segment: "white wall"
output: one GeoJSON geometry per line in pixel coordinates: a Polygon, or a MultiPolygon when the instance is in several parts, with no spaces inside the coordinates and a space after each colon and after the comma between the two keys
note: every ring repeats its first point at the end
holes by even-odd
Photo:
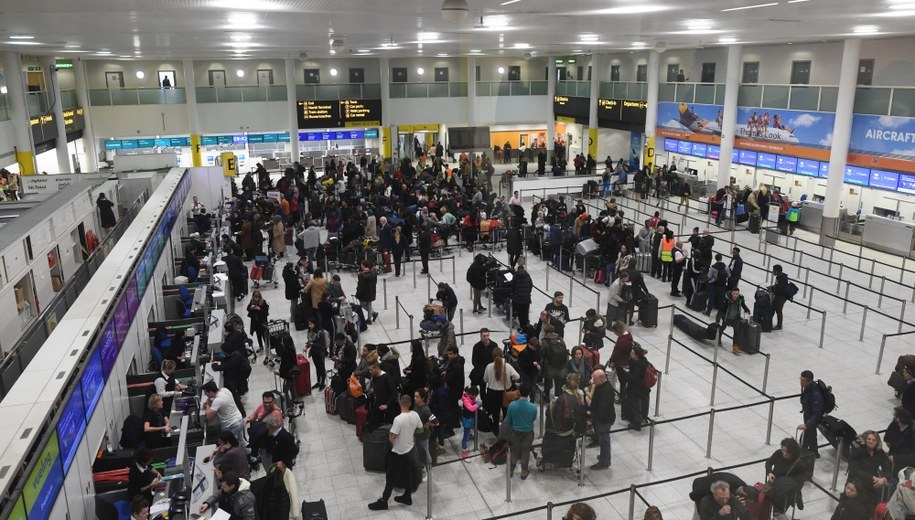
{"type": "Polygon", "coordinates": [[[459,126],[466,125],[468,120],[467,98],[418,98],[414,99],[391,99],[389,105],[389,112],[385,119],[391,125],[435,123],[459,126]]]}
{"type": "MultiPolygon", "coordinates": [[[[210,86],[208,70],[225,70],[226,86],[248,86],[257,85],[257,78],[256,74],[258,69],[273,70],[274,85],[286,85],[286,73],[284,60],[250,60],[229,59],[212,61],[206,60],[198,60],[194,62],[194,73],[197,87],[210,86]],[[237,74],[238,70],[244,71],[244,76],[239,78],[237,74]]],[[[299,84],[303,81],[304,75],[303,77],[298,79],[299,84]]],[[[297,70],[300,68],[297,63],[297,70]]]]}
{"type": "MultiPolygon", "coordinates": [[[[187,134],[189,131],[186,105],[148,105],[126,106],[94,106],[90,108],[95,138],[102,139],[112,137],[120,137],[166,135],[187,134]]],[[[198,107],[198,114],[202,113],[201,107],[207,106],[201,103],[198,107]]],[[[223,105],[214,103],[214,107],[223,105]]]]}
{"type": "Polygon", "coordinates": [[[545,128],[545,123],[551,116],[552,107],[546,96],[487,96],[483,97],[477,96],[475,100],[475,120],[478,125],[488,125],[512,123],[540,122],[545,128]]]}
{"type": "Polygon", "coordinates": [[[630,153],[631,135],[631,131],[627,131],[612,129],[598,128],[598,150],[596,160],[598,164],[598,171],[603,172],[603,162],[608,155],[616,162],[621,158],[628,158],[630,153]]]}

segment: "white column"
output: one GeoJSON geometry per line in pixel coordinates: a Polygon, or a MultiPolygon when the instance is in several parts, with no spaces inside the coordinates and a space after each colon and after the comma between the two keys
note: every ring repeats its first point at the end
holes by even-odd
{"type": "Polygon", "coordinates": [[[649,54],[649,60],[647,68],[646,117],[646,124],[645,129],[646,137],[653,138],[655,135],[657,124],[658,98],[659,86],[659,53],[653,49],[649,54]]]}
{"type": "Polygon", "coordinates": [[[399,148],[396,143],[399,138],[396,128],[392,131],[391,121],[390,96],[390,67],[388,58],[382,57],[379,61],[379,74],[381,89],[382,115],[381,141],[380,152],[383,157],[393,161],[393,152],[399,148]]]}
{"type": "Polygon", "coordinates": [[[77,100],[79,107],[83,108],[84,118],[84,127],[82,141],[84,149],[85,163],[81,169],[84,172],[94,172],[98,170],[98,155],[89,104],[89,99],[88,86],[85,61],[81,57],[74,59],[74,70],[77,100]]]}
{"type": "Polygon", "coordinates": [[[53,101],[52,110],[55,120],[55,124],[57,132],[57,136],[55,140],[55,147],[58,163],[58,169],[59,173],[70,173],[73,171],[70,163],[67,145],[66,131],[65,127],[58,75],[55,56],[46,56],[41,59],[42,68],[46,71],[47,85],[47,92],[50,101],[53,101]]]}
{"type": "Polygon", "coordinates": [[[742,45],[731,45],[728,50],[725,86],[725,95],[722,120],[719,167],[717,181],[717,186],[721,188],[729,185],[732,162],[732,154],[734,147],[737,120],[738,98],[740,83],[739,78],[742,50],[742,45]]]}
{"type": "Polygon", "coordinates": [[[854,102],[857,85],[857,72],[859,63],[861,39],[846,39],[844,45],[840,74],[834,126],[830,151],[829,170],[821,229],[820,244],[831,245],[834,241],[838,231],[840,204],[852,125],[854,102]]]}
{"type": "Polygon", "coordinates": [[[186,95],[186,106],[190,139],[192,163],[192,167],[203,167],[201,151],[201,137],[199,121],[197,109],[196,82],[193,60],[189,58],[184,58],[183,63],[184,76],[186,95]]]}
{"type": "Polygon", "coordinates": [[[476,116],[475,118],[476,95],[476,58],[470,55],[467,59],[467,113],[468,126],[475,126],[476,116]]]}
{"type": "Polygon", "coordinates": [[[554,151],[555,129],[556,124],[554,110],[554,101],[556,85],[556,66],[554,57],[548,56],[547,101],[547,111],[548,117],[546,123],[546,151],[547,161],[550,161],[554,151]]]}
{"type": "Polygon", "coordinates": [[[590,155],[598,162],[598,104],[600,85],[600,55],[596,53],[592,55],[591,64],[591,74],[590,93],[589,116],[588,144],[586,153],[590,155]]]}
{"type": "Polygon", "coordinates": [[[3,65],[7,86],[7,99],[9,104],[11,125],[13,126],[17,161],[21,175],[34,175],[36,171],[33,146],[30,133],[29,116],[26,102],[20,54],[14,51],[3,51],[3,65]]]}
{"type": "Polygon", "coordinates": [[[288,127],[290,134],[290,145],[292,161],[297,163],[300,159],[300,151],[298,135],[298,116],[297,91],[296,87],[297,75],[296,60],[293,58],[286,58],[285,63],[286,85],[288,120],[288,127]]]}

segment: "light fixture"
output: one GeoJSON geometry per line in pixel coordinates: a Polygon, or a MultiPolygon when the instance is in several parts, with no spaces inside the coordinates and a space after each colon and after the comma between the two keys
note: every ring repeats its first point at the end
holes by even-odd
{"type": "Polygon", "coordinates": [[[790,0],[786,3],[791,4],[806,2],[811,1],[809,0],[790,0]]]}
{"type": "Polygon", "coordinates": [[[879,32],[879,27],[872,25],[862,25],[854,27],[853,32],[856,34],[873,34],[879,32]]]}
{"type": "Polygon", "coordinates": [[[726,44],[731,44],[736,42],[738,38],[732,37],[721,37],[723,38],[719,38],[719,43],[726,44]]]}
{"type": "Polygon", "coordinates": [[[438,53],[437,56],[440,57],[446,57],[449,55],[446,53],[438,53]]]}
{"type": "Polygon", "coordinates": [[[256,15],[254,13],[240,12],[230,14],[228,18],[228,26],[233,28],[244,29],[252,29],[258,27],[256,15]]]}
{"type": "Polygon", "coordinates": [[[472,49],[468,52],[473,53],[480,53],[483,51],[480,49],[472,49]]]}
{"type": "Polygon", "coordinates": [[[68,49],[80,49],[81,47],[81,45],[77,44],[68,44],[63,48],[68,49]]]}
{"type": "Polygon", "coordinates": [[[3,43],[10,45],[32,46],[33,45],[45,45],[39,42],[28,40],[12,40],[3,43]]]}
{"type": "Polygon", "coordinates": [[[0,94],[7,94],[7,87],[5,86],[0,86],[0,94]]]}
{"type": "Polygon", "coordinates": [[[768,3],[744,6],[722,9],[721,12],[728,12],[746,10],[761,8],[770,7],[774,6],[779,5],[779,2],[772,2],[768,3]]]}
{"type": "Polygon", "coordinates": [[[504,15],[494,15],[490,16],[481,17],[479,25],[474,28],[476,29],[504,29],[508,27],[509,23],[508,17],[504,15]]]}
{"type": "Polygon", "coordinates": [[[530,48],[530,44],[526,43],[515,43],[513,46],[514,48],[519,49],[526,49],[530,48]]]}
{"type": "Polygon", "coordinates": [[[35,38],[34,36],[30,35],[10,35],[9,38],[13,40],[31,40],[35,38]]]}
{"type": "Polygon", "coordinates": [[[589,33],[585,33],[587,34],[582,34],[579,39],[580,41],[585,42],[595,42],[599,40],[599,36],[597,34],[589,33]]]}
{"type": "Polygon", "coordinates": [[[336,54],[336,50],[332,49],[330,49],[329,54],[334,55],[336,54]]]}
{"type": "Polygon", "coordinates": [[[371,52],[371,50],[369,49],[359,49],[357,52],[360,54],[367,54],[371,52]]]}
{"type": "Polygon", "coordinates": [[[111,55],[113,53],[110,51],[102,50],[95,53],[96,55],[103,56],[111,55]]]}
{"type": "Polygon", "coordinates": [[[243,78],[245,75],[245,71],[242,69],[237,69],[236,72],[236,76],[239,78],[243,78]]]}
{"type": "Polygon", "coordinates": [[[522,1],[520,0],[508,0],[501,3],[500,6],[505,6],[513,4],[522,1]]]}
{"type": "Polygon", "coordinates": [[[667,10],[668,8],[664,6],[647,4],[649,5],[637,5],[623,6],[599,10],[594,12],[597,14],[614,15],[643,14],[657,12],[667,10]]]}
{"type": "Polygon", "coordinates": [[[436,32],[420,32],[418,35],[418,40],[421,42],[427,42],[438,41],[440,38],[440,34],[436,32]]]}
{"type": "Polygon", "coordinates": [[[442,17],[447,21],[456,23],[468,19],[470,12],[470,8],[467,0],[444,0],[441,6],[442,17]]]}
{"type": "Polygon", "coordinates": [[[584,51],[581,49],[574,49],[573,48],[572,53],[581,53],[584,51]]]}
{"type": "Polygon", "coordinates": [[[336,77],[338,73],[338,70],[335,68],[331,68],[329,71],[331,76],[336,77]]]}
{"type": "Polygon", "coordinates": [[[687,28],[691,30],[706,30],[712,28],[712,23],[710,20],[700,19],[693,19],[687,20],[684,23],[687,28]]]}
{"type": "Polygon", "coordinates": [[[499,66],[497,69],[497,71],[500,75],[505,73],[505,69],[503,66],[499,66]]]}
{"type": "Polygon", "coordinates": [[[423,75],[424,73],[424,68],[422,67],[418,67],[416,71],[418,75],[423,75]]]}
{"type": "Polygon", "coordinates": [[[142,80],[145,78],[145,72],[141,70],[137,70],[139,71],[136,71],[135,75],[137,79],[142,80]]]}
{"type": "Polygon", "coordinates": [[[332,49],[335,50],[341,50],[344,48],[345,44],[343,39],[339,38],[333,38],[330,44],[332,49]]]}
{"type": "Polygon", "coordinates": [[[247,34],[234,34],[229,38],[233,41],[250,41],[251,39],[251,35],[247,34]]]}
{"type": "Polygon", "coordinates": [[[641,48],[646,47],[647,44],[644,42],[639,41],[635,42],[632,42],[631,46],[637,48],[641,48]]]}

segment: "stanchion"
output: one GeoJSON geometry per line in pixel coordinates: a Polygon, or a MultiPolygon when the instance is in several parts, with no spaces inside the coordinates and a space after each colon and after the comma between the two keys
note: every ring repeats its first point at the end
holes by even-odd
{"type": "Polygon", "coordinates": [[[455,263],[456,261],[453,255],[451,259],[452,261],[452,284],[456,286],[456,265],[455,263]]]}
{"type": "MultiPolygon", "coordinates": [[[[874,274],[875,263],[872,262],[871,271],[870,269],[868,288],[872,289],[874,274]]],[[[859,264],[858,268],[860,271],[860,256],[859,259],[859,264]]]]}
{"type": "Polygon", "coordinates": [[[709,422],[706,458],[711,458],[711,454],[713,438],[714,423],[716,411],[713,407],[710,411],[709,422]]]}
{"type": "Polygon", "coordinates": [[[387,286],[386,279],[383,279],[383,294],[384,306],[384,310],[388,310],[388,303],[387,286]]]}
{"type": "Polygon", "coordinates": [[[800,276],[803,258],[804,258],[804,251],[801,251],[801,254],[798,260],[797,269],[798,267],[797,277],[799,278],[800,276]]]}
{"type": "Polygon", "coordinates": [[[655,433],[655,421],[651,420],[649,423],[649,442],[648,461],[646,471],[652,471],[653,465],[653,453],[655,433]]]}
{"type": "Polygon", "coordinates": [[[458,234],[458,248],[459,256],[463,257],[462,256],[462,254],[463,248],[461,239],[462,237],[460,231],[458,234]]]}
{"type": "Polygon", "coordinates": [[[718,355],[720,349],[717,345],[714,347],[713,366],[713,374],[710,401],[710,406],[715,406],[715,401],[717,385],[718,371],[719,370],[718,355]]]}
{"type": "Polygon", "coordinates": [[[804,288],[803,292],[802,297],[806,297],[807,295],[807,290],[809,285],[808,283],[810,271],[809,267],[806,269],[804,281],[804,288]]]}
{"type": "Polygon", "coordinates": [[[427,275],[427,303],[431,302],[432,298],[431,297],[431,283],[432,278],[431,275],[427,275]]]}
{"type": "MultiPolygon", "coordinates": [[[[574,270],[569,276],[569,290],[568,307],[572,307],[573,305],[573,299],[574,277],[574,270]]],[[[570,259],[571,263],[572,259],[570,259]]]]}
{"type": "Polygon", "coordinates": [[[882,307],[882,302],[884,294],[884,288],[886,280],[885,276],[881,276],[881,282],[879,294],[878,299],[878,307],[882,307]]]}
{"type": "Polygon", "coordinates": [[[766,440],[765,444],[770,446],[771,442],[771,436],[773,424],[774,407],[775,403],[775,397],[770,397],[769,405],[768,418],[766,440]]]}
{"type": "Polygon", "coordinates": [[[839,272],[837,278],[837,283],[836,292],[838,293],[840,289],[841,285],[842,277],[843,276],[844,264],[840,264],[839,268],[839,272]]]}
{"type": "Polygon", "coordinates": [[[584,487],[584,478],[585,458],[586,446],[585,437],[583,436],[579,438],[580,443],[579,462],[579,472],[578,487],[584,487]]]}
{"type": "Polygon", "coordinates": [[[410,337],[411,343],[414,339],[414,334],[415,330],[413,325],[414,321],[414,319],[413,315],[409,315],[410,327],[410,337]]]}
{"type": "Polygon", "coordinates": [[[905,316],[906,306],[906,301],[902,299],[902,304],[900,314],[900,316],[898,324],[898,328],[897,332],[902,334],[903,321],[905,316]]]}
{"type": "Polygon", "coordinates": [[[543,438],[544,434],[545,416],[545,412],[544,399],[541,391],[539,396],[541,397],[539,405],[539,438],[543,438]]]}
{"type": "Polygon", "coordinates": [[[843,453],[846,441],[845,437],[840,437],[838,446],[835,453],[834,465],[831,491],[835,492],[837,489],[837,485],[839,470],[840,469],[841,455],[843,453]]]}
{"type": "Polygon", "coordinates": [[[863,342],[864,338],[866,323],[867,315],[869,310],[869,306],[865,305],[864,310],[864,314],[862,319],[860,332],[859,339],[860,342],[863,342]]]}
{"type": "Polygon", "coordinates": [[[513,306],[510,301],[509,304],[508,322],[509,326],[509,334],[514,324],[513,317],[513,306]]]}
{"type": "MultiPolygon", "coordinates": [[[[675,308],[673,305],[670,309],[671,316],[668,336],[667,347],[664,372],[665,374],[669,373],[669,366],[671,354],[672,345],[673,337],[673,320],[675,312],[675,308]]],[[[626,317],[624,315],[624,322],[626,317]]]]}
{"type": "Polygon", "coordinates": [[[479,451],[479,439],[478,441],[479,433],[478,427],[479,407],[474,413],[473,441],[473,451],[479,451]]]}
{"type": "Polygon", "coordinates": [[[416,271],[416,263],[418,263],[414,260],[411,262],[412,266],[412,272],[413,288],[415,289],[417,288],[416,271]]]}
{"type": "Polygon", "coordinates": [[[399,329],[399,321],[400,323],[399,317],[400,309],[399,300],[399,296],[395,294],[395,329],[399,329]]]}
{"type": "Polygon", "coordinates": [[[663,373],[658,372],[658,380],[656,385],[655,400],[655,406],[654,417],[659,417],[659,409],[661,398],[660,400],[661,394],[661,386],[663,377],[663,373]]]}
{"type": "Polygon", "coordinates": [[[885,349],[887,336],[884,334],[881,340],[881,345],[879,350],[877,364],[875,372],[876,375],[880,375],[880,370],[885,349]]]}
{"type": "Polygon", "coordinates": [[[444,253],[444,249],[443,249],[440,254],[439,258],[440,262],[440,272],[443,273],[443,267],[444,253]]]}
{"type": "Polygon", "coordinates": [[[512,449],[509,443],[507,446],[505,478],[506,476],[506,487],[505,491],[506,493],[505,502],[510,503],[512,502],[511,495],[511,475],[513,468],[512,453],[512,449]]]}
{"type": "Polygon", "coordinates": [[[459,310],[459,315],[460,335],[461,333],[460,339],[461,345],[464,345],[464,337],[465,339],[464,332],[464,321],[463,308],[462,308],[460,309],[459,310]]]}
{"type": "Polygon", "coordinates": [[[547,505],[547,520],[552,520],[552,514],[554,506],[552,502],[548,502],[547,505]]]}
{"type": "Polygon", "coordinates": [[[431,472],[432,468],[431,461],[427,461],[426,468],[426,479],[427,503],[426,520],[432,520],[432,499],[431,476],[431,472]]]}
{"type": "Polygon", "coordinates": [[[810,319],[811,312],[814,293],[815,291],[815,287],[810,287],[810,292],[807,305],[807,312],[806,319],[810,319]]]}
{"type": "Polygon", "coordinates": [[[764,354],[766,361],[765,360],[764,374],[762,386],[762,393],[765,394],[767,389],[767,385],[769,373],[770,360],[771,356],[768,354],[764,354]]]}
{"type": "Polygon", "coordinates": [[[578,320],[579,326],[577,344],[577,345],[581,345],[582,344],[583,332],[583,321],[584,320],[580,319],[578,320]]]}
{"type": "Polygon", "coordinates": [[[493,305],[492,294],[492,289],[491,287],[487,289],[488,295],[488,302],[489,304],[487,308],[488,317],[492,318],[492,309],[493,305]]]}
{"type": "Polygon", "coordinates": [[[636,488],[635,484],[630,484],[629,505],[629,509],[628,520],[634,520],[634,516],[635,498],[636,488]]]}
{"type": "Polygon", "coordinates": [[[827,312],[824,310],[822,313],[821,322],[821,326],[819,342],[819,348],[822,349],[824,348],[824,343],[826,324],[826,316],[827,312]]]}
{"type": "Polygon", "coordinates": [[[846,285],[846,289],[844,297],[843,308],[843,314],[847,314],[847,310],[849,294],[851,282],[847,280],[846,285]]]}

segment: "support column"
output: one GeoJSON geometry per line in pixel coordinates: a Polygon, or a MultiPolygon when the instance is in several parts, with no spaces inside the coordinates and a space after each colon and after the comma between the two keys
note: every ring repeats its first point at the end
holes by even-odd
{"type": "Polygon", "coordinates": [[[381,153],[384,158],[389,159],[393,158],[394,141],[397,137],[396,132],[392,134],[390,122],[391,118],[390,101],[390,67],[388,58],[382,57],[379,61],[380,71],[381,98],[382,110],[382,122],[381,134],[382,140],[381,153]]]}
{"type": "Polygon", "coordinates": [[[468,126],[475,126],[476,116],[475,118],[476,95],[476,59],[473,55],[467,58],[467,82],[468,86],[467,95],[467,114],[468,126]]]}
{"type": "Polygon", "coordinates": [[[293,163],[300,161],[300,151],[298,135],[298,107],[296,83],[296,60],[293,58],[286,58],[285,63],[286,84],[288,123],[288,130],[290,133],[290,141],[291,159],[293,163]]]}
{"type": "Polygon", "coordinates": [[[91,113],[89,106],[89,99],[85,60],[81,58],[77,58],[73,60],[77,100],[79,107],[83,110],[84,120],[84,126],[82,139],[85,158],[85,163],[81,169],[84,172],[96,172],[98,169],[98,158],[97,145],[93,129],[91,113]]]}
{"type": "Polygon", "coordinates": [[[555,128],[556,124],[554,110],[554,101],[556,85],[556,66],[554,57],[548,56],[547,101],[547,113],[548,115],[546,123],[546,156],[548,165],[554,155],[555,128]]]}
{"type": "Polygon", "coordinates": [[[742,45],[731,45],[728,49],[728,53],[726,69],[725,95],[722,120],[719,167],[717,181],[717,187],[722,188],[729,185],[732,162],[732,154],[734,147],[737,119],[740,72],[742,45]]]}
{"type": "Polygon", "coordinates": [[[197,108],[196,85],[196,80],[193,63],[192,59],[187,58],[183,60],[184,78],[186,90],[186,105],[190,138],[191,155],[193,167],[203,167],[201,148],[201,136],[197,108]]]}
{"type": "Polygon", "coordinates": [[[70,163],[63,112],[58,75],[55,56],[46,56],[41,59],[42,68],[46,71],[47,89],[49,100],[53,102],[51,109],[55,119],[55,124],[57,132],[57,136],[55,140],[55,149],[57,157],[59,173],[70,173],[73,171],[70,163]]]}
{"type": "Polygon", "coordinates": [[[658,99],[659,91],[659,52],[652,49],[649,53],[649,59],[647,68],[646,101],[645,144],[645,152],[643,155],[643,164],[650,168],[654,168],[655,143],[655,139],[657,123],[658,99]]]}
{"type": "Polygon", "coordinates": [[[16,149],[16,156],[20,174],[26,176],[35,175],[36,169],[33,146],[30,133],[29,116],[27,108],[22,72],[21,58],[19,53],[14,51],[3,51],[3,69],[6,77],[8,100],[10,112],[10,118],[14,132],[14,142],[16,149]]]}
{"type": "Polygon", "coordinates": [[[861,39],[846,39],[844,44],[832,141],[830,152],[829,169],[819,244],[833,246],[838,233],[839,213],[853,117],[854,102],[857,85],[857,70],[859,63],[861,39]]]}
{"type": "Polygon", "coordinates": [[[590,93],[589,116],[588,143],[587,152],[595,161],[599,163],[598,156],[598,105],[600,85],[600,55],[596,53],[592,55],[591,64],[591,74],[590,93]]]}

